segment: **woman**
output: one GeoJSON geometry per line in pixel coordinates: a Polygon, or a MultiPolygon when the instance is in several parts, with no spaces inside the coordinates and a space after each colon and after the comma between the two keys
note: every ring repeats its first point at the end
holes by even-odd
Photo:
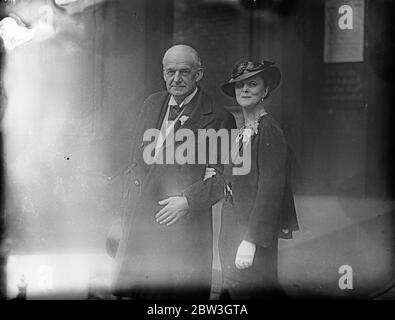
{"type": "MultiPolygon", "coordinates": [[[[278,237],[292,238],[292,231],[298,230],[293,197],[290,181],[290,171],[287,145],[283,132],[278,123],[267,111],[265,107],[265,101],[273,90],[279,85],[281,75],[280,71],[273,62],[265,61],[261,63],[246,61],[235,65],[230,80],[220,88],[224,93],[235,98],[242,109],[244,122],[233,145],[239,147],[239,142],[251,144],[251,171],[245,175],[231,176],[230,166],[225,169],[225,192],[227,201],[223,204],[219,245],[223,279],[223,289],[222,298],[241,299],[256,299],[277,296],[281,292],[278,287],[277,278],[277,263],[278,237]]],[[[207,168],[205,178],[214,177],[216,171],[212,168],[207,168]]]]}

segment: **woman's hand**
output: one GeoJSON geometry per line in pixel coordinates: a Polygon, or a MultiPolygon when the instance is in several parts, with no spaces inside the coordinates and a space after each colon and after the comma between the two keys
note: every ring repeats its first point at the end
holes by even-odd
{"type": "Polygon", "coordinates": [[[207,167],[205,173],[203,180],[204,181],[216,175],[216,172],[214,168],[207,167]]]}
{"type": "Polygon", "coordinates": [[[245,240],[243,240],[239,246],[237,252],[235,262],[236,267],[239,269],[245,269],[252,266],[254,257],[255,256],[256,246],[255,244],[245,240]]]}

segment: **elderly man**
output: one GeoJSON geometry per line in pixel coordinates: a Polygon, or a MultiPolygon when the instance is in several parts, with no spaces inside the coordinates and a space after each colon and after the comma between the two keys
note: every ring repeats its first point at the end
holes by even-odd
{"type": "MultiPolygon", "coordinates": [[[[144,103],[138,120],[130,164],[125,177],[127,185],[125,189],[122,234],[116,257],[116,270],[114,288],[114,295],[131,297],[137,299],[208,299],[210,294],[212,267],[212,225],[211,206],[220,199],[214,199],[212,191],[217,180],[211,179],[203,181],[206,164],[183,164],[160,162],[148,164],[144,155],[144,149],[153,141],[145,141],[144,134],[149,129],[161,130],[163,139],[155,140],[155,156],[166,147],[166,139],[181,129],[189,129],[196,136],[199,129],[231,129],[236,127],[234,117],[224,109],[213,104],[211,100],[197,84],[203,78],[203,71],[199,55],[192,47],[185,45],[176,45],[167,50],[163,58],[163,75],[167,91],[155,93],[148,97],[144,103]]],[[[173,142],[175,147],[179,142],[173,142]]]]}

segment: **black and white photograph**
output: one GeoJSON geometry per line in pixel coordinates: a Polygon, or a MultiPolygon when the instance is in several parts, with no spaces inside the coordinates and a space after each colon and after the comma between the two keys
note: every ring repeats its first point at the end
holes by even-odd
{"type": "Polygon", "coordinates": [[[0,205],[0,300],[116,300],[145,302],[142,312],[149,319],[227,315],[248,315],[250,301],[352,300],[395,300],[395,145],[392,139],[395,112],[392,104],[395,98],[395,0],[0,0],[0,205]]]}

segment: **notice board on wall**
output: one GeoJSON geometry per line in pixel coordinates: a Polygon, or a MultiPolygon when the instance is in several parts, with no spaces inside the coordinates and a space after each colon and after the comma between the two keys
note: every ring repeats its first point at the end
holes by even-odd
{"type": "Polygon", "coordinates": [[[324,45],[324,62],[329,63],[354,62],[362,62],[364,54],[364,13],[365,9],[364,0],[325,0],[325,22],[324,45]]]}
{"type": "Polygon", "coordinates": [[[343,64],[330,64],[324,65],[322,76],[319,81],[320,85],[318,91],[317,89],[319,103],[322,108],[337,109],[346,109],[363,108],[365,103],[363,85],[363,66],[351,63],[345,63],[343,64]]]}

